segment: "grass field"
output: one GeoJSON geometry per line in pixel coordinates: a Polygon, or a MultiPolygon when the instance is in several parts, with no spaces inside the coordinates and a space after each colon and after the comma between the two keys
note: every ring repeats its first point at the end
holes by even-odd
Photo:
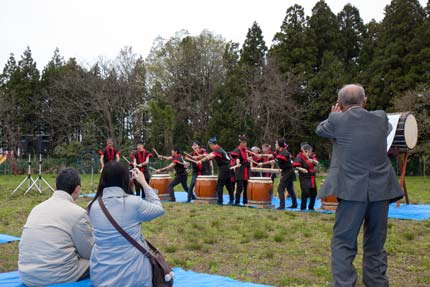
{"type": "MultiPolygon", "coordinates": [[[[302,213],[244,208],[229,206],[197,205],[176,203],[164,203],[167,214],[143,226],[143,234],[164,253],[172,265],[200,272],[224,275],[241,280],[276,286],[328,286],[331,279],[330,268],[330,244],[334,215],[315,213],[302,213]]],[[[386,248],[389,255],[389,275],[391,286],[430,286],[430,221],[407,221],[390,219],[386,248]]],[[[0,232],[20,236],[22,227],[32,207],[50,196],[50,192],[46,191],[41,195],[33,191],[23,197],[23,189],[13,196],[9,194],[23,177],[0,176],[0,232]]],[[[408,177],[407,182],[411,203],[430,203],[430,177],[408,177]]],[[[0,272],[17,270],[18,243],[0,244],[0,272]]],[[[83,193],[91,192],[89,176],[83,176],[83,193]]],[[[359,254],[355,264],[361,274],[361,237],[359,254]]],[[[90,199],[79,199],[78,204],[84,207],[90,199]]],[[[47,175],[48,182],[54,183],[54,175],[47,175]]]]}

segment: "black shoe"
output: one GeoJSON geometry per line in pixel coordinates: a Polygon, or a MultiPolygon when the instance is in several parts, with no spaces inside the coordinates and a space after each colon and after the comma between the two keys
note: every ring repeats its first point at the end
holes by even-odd
{"type": "Polygon", "coordinates": [[[306,208],[300,208],[301,212],[302,211],[306,210],[306,208]]]}
{"type": "Polygon", "coordinates": [[[294,209],[297,208],[297,205],[292,205],[286,208],[290,209],[294,209]]]}
{"type": "Polygon", "coordinates": [[[279,207],[275,209],[279,210],[284,210],[286,208],[284,207],[279,207]]]}
{"type": "Polygon", "coordinates": [[[234,201],[229,201],[228,204],[230,205],[234,205],[234,201]]]}
{"type": "Polygon", "coordinates": [[[176,201],[175,197],[174,199],[171,199],[168,201],[172,202],[176,202],[176,201]]]}
{"type": "Polygon", "coordinates": [[[309,211],[315,211],[315,209],[313,208],[309,208],[309,211]]]}

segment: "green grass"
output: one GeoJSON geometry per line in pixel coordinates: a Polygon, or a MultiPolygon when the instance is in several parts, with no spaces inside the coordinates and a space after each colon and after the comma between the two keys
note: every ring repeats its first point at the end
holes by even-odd
{"type": "MultiPolygon", "coordinates": [[[[163,203],[167,214],[142,226],[144,235],[162,251],[171,265],[200,272],[219,274],[241,280],[276,286],[328,286],[331,279],[330,266],[330,244],[334,215],[315,213],[298,213],[235,207],[231,206],[197,205],[173,203],[163,203]]],[[[430,239],[430,221],[407,221],[390,219],[386,249],[388,253],[389,266],[388,275],[392,286],[425,286],[430,283],[430,239]]],[[[50,196],[50,192],[46,191],[41,195],[33,191],[23,197],[23,189],[14,195],[9,194],[23,177],[0,176],[0,232],[20,236],[22,227],[32,207],[50,196]]],[[[430,178],[408,177],[407,182],[411,201],[415,203],[430,203],[430,178]]],[[[17,270],[18,243],[0,244],[0,272],[17,270]]],[[[90,192],[89,176],[83,176],[83,192],[90,192]]],[[[354,264],[361,275],[361,263],[362,249],[361,248],[354,264]]],[[[78,204],[85,207],[90,199],[79,199],[78,204]]],[[[54,176],[49,175],[45,177],[53,184],[54,176]]]]}

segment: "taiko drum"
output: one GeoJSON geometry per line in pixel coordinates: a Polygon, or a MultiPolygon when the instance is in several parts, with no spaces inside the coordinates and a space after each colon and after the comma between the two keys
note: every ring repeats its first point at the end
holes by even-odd
{"type": "Polygon", "coordinates": [[[198,176],[196,180],[195,191],[197,199],[197,200],[204,201],[207,203],[215,203],[217,200],[216,188],[217,182],[217,176],[206,175],[204,176],[198,176]]]}
{"type": "Polygon", "coordinates": [[[271,178],[267,177],[251,177],[248,182],[247,191],[248,201],[248,205],[263,208],[269,208],[273,207],[272,203],[273,193],[273,183],[271,178]]]}
{"type": "Polygon", "coordinates": [[[158,195],[161,201],[167,201],[171,199],[168,190],[168,186],[171,180],[171,176],[168,174],[156,174],[151,176],[150,185],[150,186],[158,191],[158,195]]]}
{"type": "Polygon", "coordinates": [[[330,195],[329,196],[321,199],[321,209],[326,210],[336,210],[338,205],[338,202],[337,197],[330,195]]]}

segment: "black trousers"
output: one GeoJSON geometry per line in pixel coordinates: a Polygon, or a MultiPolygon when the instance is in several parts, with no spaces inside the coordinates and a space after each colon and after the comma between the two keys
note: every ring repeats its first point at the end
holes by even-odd
{"type": "Polygon", "coordinates": [[[236,182],[235,180],[236,186],[236,190],[235,203],[236,205],[240,203],[240,200],[242,192],[243,192],[243,204],[247,204],[248,203],[247,194],[247,189],[248,181],[246,180],[237,180],[236,182]]]}
{"type": "Polygon", "coordinates": [[[188,194],[187,199],[188,201],[196,199],[196,198],[193,191],[194,191],[194,189],[198,175],[197,173],[193,173],[192,176],[191,182],[188,190],[188,194]]]}
{"type": "Polygon", "coordinates": [[[308,205],[309,210],[314,210],[315,200],[316,200],[317,192],[316,188],[301,188],[302,193],[301,196],[301,210],[305,210],[307,206],[307,199],[310,198],[309,207],[308,205]]]}
{"type": "Polygon", "coordinates": [[[281,173],[281,175],[278,187],[278,194],[280,201],[280,208],[285,208],[285,192],[284,194],[285,189],[286,189],[292,200],[292,207],[295,208],[297,207],[297,200],[296,195],[294,189],[294,184],[293,177],[290,175],[282,175],[281,173]]]}
{"type": "Polygon", "coordinates": [[[231,181],[231,177],[230,172],[228,166],[219,167],[218,173],[217,186],[216,184],[217,199],[217,203],[219,204],[223,204],[223,191],[224,185],[227,189],[229,194],[229,199],[230,203],[234,203],[234,192],[233,185],[231,181]]]}
{"type": "Polygon", "coordinates": [[[357,253],[357,239],[361,227],[364,221],[363,238],[363,282],[366,287],[388,287],[389,283],[386,275],[387,269],[387,254],[384,248],[387,232],[387,220],[389,205],[389,201],[364,202],[354,201],[340,200],[339,204],[336,211],[336,218],[333,230],[333,236],[331,244],[331,260],[333,280],[331,287],[354,287],[357,280],[357,274],[353,264],[353,261],[357,253]]]}
{"type": "MultiPolygon", "coordinates": [[[[145,194],[142,186],[138,183],[136,179],[132,180],[134,181],[136,196],[142,196],[140,197],[145,198],[145,194]]],[[[146,172],[144,172],[144,175],[145,179],[149,185],[150,179],[150,174],[146,172]]]]}
{"type": "Polygon", "coordinates": [[[174,187],[179,184],[181,184],[184,190],[184,191],[188,193],[187,178],[187,174],[184,174],[180,175],[176,175],[174,179],[169,183],[168,188],[170,196],[170,200],[172,201],[176,201],[174,191],[174,187]]]}

